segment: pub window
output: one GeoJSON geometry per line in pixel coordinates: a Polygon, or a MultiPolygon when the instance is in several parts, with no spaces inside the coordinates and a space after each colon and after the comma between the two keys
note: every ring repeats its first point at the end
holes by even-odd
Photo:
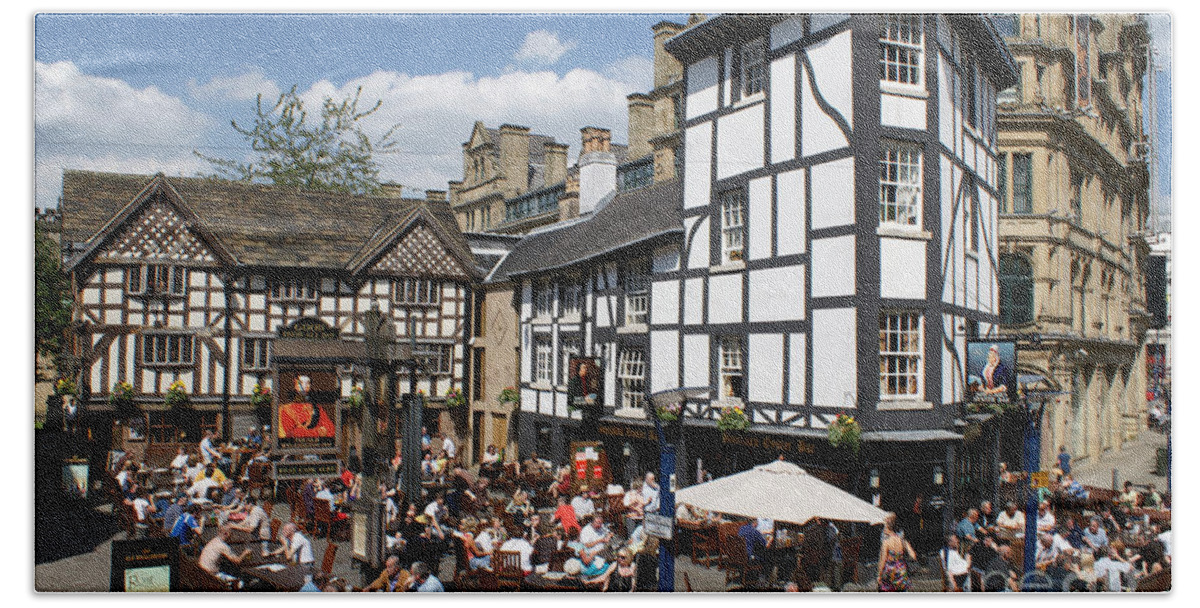
{"type": "Polygon", "coordinates": [[[193,364],[194,335],[186,334],[143,334],[142,339],[142,363],[147,366],[187,366],[193,364]]]}
{"type": "Polygon", "coordinates": [[[743,353],[740,339],[735,337],[723,337],[720,341],[720,375],[721,397],[744,398],[744,378],[743,353]]]}
{"type": "Polygon", "coordinates": [[[544,283],[536,286],[536,304],[535,316],[541,318],[548,318],[552,315],[553,285],[549,283],[544,283]]]}
{"type": "Polygon", "coordinates": [[[744,260],[745,230],[745,209],[743,191],[739,189],[722,192],[719,196],[721,211],[721,240],[722,264],[744,260]]]}
{"type": "Polygon", "coordinates": [[[880,81],[917,86],[923,86],[923,33],[920,15],[886,15],[880,37],[880,81]]]}
{"type": "Polygon", "coordinates": [[[181,296],[186,295],[187,273],[185,268],[175,266],[154,264],[130,267],[127,277],[127,289],[130,294],[164,295],[181,296]]]}
{"type": "Polygon", "coordinates": [[[648,322],[649,299],[649,277],[645,272],[639,269],[629,269],[625,275],[625,325],[644,325],[648,322]]]}
{"type": "Polygon", "coordinates": [[[620,352],[620,359],[618,367],[618,378],[620,382],[622,391],[622,408],[627,409],[643,409],[645,401],[645,354],[643,350],[637,349],[625,349],[620,352]]]}
{"type": "Polygon", "coordinates": [[[1015,153],[1011,156],[1013,161],[1012,174],[1013,187],[1012,192],[1012,212],[1019,214],[1032,214],[1033,181],[1032,176],[1032,155],[1027,153],[1015,153]]]}
{"type": "Polygon", "coordinates": [[[548,385],[552,384],[553,362],[553,354],[550,336],[541,334],[534,337],[535,347],[535,382],[539,384],[548,385]]]}
{"type": "Polygon", "coordinates": [[[581,286],[577,283],[572,283],[562,287],[561,292],[561,312],[563,316],[576,315],[580,314],[580,302],[581,286]]]}
{"type": "Polygon", "coordinates": [[[885,143],[880,163],[879,205],[880,211],[880,223],[915,228],[921,227],[922,185],[922,157],[920,149],[915,146],[897,143],[885,143]]]}
{"type": "Polygon", "coordinates": [[[921,391],[923,344],[921,326],[921,315],[917,313],[882,313],[880,317],[879,335],[880,363],[879,382],[881,398],[893,397],[908,398],[920,397],[921,391]]]}
{"type": "Polygon", "coordinates": [[[272,284],[271,295],[273,300],[280,301],[316,301],[319,297],[319,292],[314,281],[306,279],[288,279],[290,280],[277,281],[272,284]]]}
{"type": "Polygon", "coordinates": [[[452,365],[453,345],[443,344],[417,343],[412,351],[415,358],[422,362],[424,366],[422,373],[443,375],[452,373],[452,365]]]}
{"type": "Polygon", "coordinates": [[[404,278],[396,281],[394,299],[396,303],[410,305],[435,305],[440,303],[440,283],[434,280],[413,278],[404,278]]]}
{"type": "Polygon", "coordinates": [[[1001,254],[998,261],[999,305],[1000,323],[1006,325],[1027,323],[1033,321],[1033,281],[1031,264],[1024,256],[1013,254],[1001,254]]]}
{"type": "Polygon", "coordinates": [[[565,385],[568,381],[569,375],[569,362],[571,357],[577,357],[581,355],[581,344],[579,336],[560,335],[560,349],[561,353],[560,370],[560,383],[565,385]]]}
{"type": "Polygon", "coordinates": [[[269,368],[271,348],[271,343],[270,339],[264,338],[243,338],[242,367],[246,370],[265,370],[269,368]]]}
{"type": "Polygon", "coordinates": [[[747,98],[763,92],[765,88],[766,72],[764,38],[758,38],[748,43],[742,47],[741,66],[742,88],[742,97],[747,98]]]}

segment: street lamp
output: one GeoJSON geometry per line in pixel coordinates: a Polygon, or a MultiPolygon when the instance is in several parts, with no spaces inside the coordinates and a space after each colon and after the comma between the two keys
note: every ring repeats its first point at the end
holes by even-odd
{"type": "MultiPolygon", "coordinates": [[[[675,513],[674,490],[675,486],[683,486],[676,474],[677,462],[677,453],[684,453],[684,433],[683,428],[686,409],[683,404],[689,399],[707,399],[711,391],[710,387],[696,387],[674,389],[648,395],[648,400],[654,413],[653,418],[660,448],[659,469],[659,516],[669,518],[673,521],[675,513]],[[671,424],[675,427],[674,437],[667,437],[667,431],[657,414],[659,407],[678,411],[678,419],[671,424]],[[677,480],[675,484],[670,483],[673,478],[677,480]]],[[[658,592],[673,592],[675,587],[674,580],[674,539],[659,543],[659,563],[658,592]]]]}

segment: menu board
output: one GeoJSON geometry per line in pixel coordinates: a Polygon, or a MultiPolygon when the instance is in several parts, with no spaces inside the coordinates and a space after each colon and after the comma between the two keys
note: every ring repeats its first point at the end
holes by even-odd
{"type": "Polygon", "coordinates": [[[134,540],[116,540],[112,542],[110,590],[116,592],[169,592],[178,588],[179,553],[178,541],[173,538],[150,538],[134,540]]]}

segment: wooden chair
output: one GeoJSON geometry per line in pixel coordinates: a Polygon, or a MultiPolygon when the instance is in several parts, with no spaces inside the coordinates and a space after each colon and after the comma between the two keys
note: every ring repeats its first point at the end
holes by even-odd
{"type": "Polygon", "coordinates": [[[524,575],[521,565],[521,556],[519,552],[513,551],[498,551],[493,554],[493,568],[496,574],[500,590],[520,590],[521,585],[524,575]]]}
{"type": "Polygon", "coordinates": [[[749,555],[746,550],[745,542],[739,537],[735,535],[734,540],[727,545],[728,558],[726,576],[727,585],[731,575],[736,575],[733,579],[738,580],[746,587],[749,583],[749,575],[754,572],[763,573],[763,567],[761,563],[750,560],[749,555]]]}
{"type": "Polygon", "coordinates": [[[274,518],[270,520],[270,532],[271,534],[270,538],[271,542],[279,543],[279,533],[282,526],[282,521],[278,518],[274,518]]]}
{"type": "Polygon", "coordinates": [[[859,581],[859,564],[863,542],[863,537],[855,537],[841,540],[843,561],[842,566],[842,584],[849,582],[857,584],[859,581]]]}
{"type": "Polygon", "coordinates": [[[318,535],[323,528],[326,539],[331,537],[334,524],[334,520],[329,501],[322,499],[314,499],[313,522],[313,533],[318,535]]]}
{"type": "Polygon", "coordinates": [[[549,570],[555,572],[562,572],[565,562],[575,556],[574,551],[567,549],[553,551],[549,564],[549,570]]]}
{"type": "Polygon", "coordinates": [[[338,544],[331,542],[328,543],[323,555],[321,569],[325,574],[331,574],[333,569],[338,549],[338,544]]]}
{"type": "Polygon", "coordinates": [[[497,574],[490,570],[482,569],[477,571],[476,582],[477,591],[484,592],[496,592],[500,590],[497,574]]]}
{"type": "Polygon", "coordinates": [[[720,546],[718,540],[718,530],[714,527],[703,527],[695,530],[692,534],[691,551],[691,558],[694,563],[701,563],[707,567],[715,559],[720,560],[720,546]]]}
{"type": "Polygon", "coordinates": [[[270,463],[251,463],[248,467],[247,471],[248,481],[246,491],[248,495],[261,496],[263,490],[270,487],[270,480],[268,474],[270,463]]]}
{"type": "Polygon", "coordinates": [[[718,525],[717,530],[717,537],[719,553],[718,560],[718,568],[723,569],[727,567],[730,553],[732,551],[731,546],[736,545],[741,545],[744,552],[744,541],[736,534],[741,525],[736,522],[723,522],[718,525]]]}

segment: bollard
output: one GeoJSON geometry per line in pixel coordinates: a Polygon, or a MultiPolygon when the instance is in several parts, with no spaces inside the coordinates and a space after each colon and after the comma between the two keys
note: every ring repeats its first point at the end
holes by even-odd
{"type": "Polygon", "coordinates": [[[1118,469],[1114,468],[1112,470],[1111,485],[1112,491],[1119,491],[1119,487],[1118,483],[1119,475],[1118,469]]]}

